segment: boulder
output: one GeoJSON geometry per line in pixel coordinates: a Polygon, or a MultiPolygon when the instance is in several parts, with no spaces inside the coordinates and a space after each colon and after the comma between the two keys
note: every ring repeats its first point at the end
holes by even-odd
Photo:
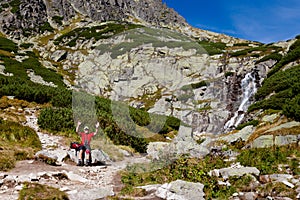
{"type": "Polygon", "coordinates": [[[39,160],[51,165],[56,165],[57,159],[58,161],[58,157],[55,153],[54,155],[53,153],[46,150],[40,150],[42,151],[38,151],[35,155],[35,159],[39,160]]]}
{"type": "Polygon", "coordinates": [[[200,200],[204,199],[205,194],[203,191],[204,185],[200,183],[196,183],[188,182],[180,180],[176,180],[176,181],[169,183],[164,184],[158,188],[155,194],[157,197],[168,200],[196,200],[194,199],[200,200]]]}
{"type": "Polygon", "coordinates": [[[260,172],[256,167],[245,167],[238,165],[240,166],[233,166],[226,168],[212,170],[209,174],[214,175],[212,176],[217,176],[221,175],[224,179],[228,179],[229,177],[236,176],[240,177],[246,174],[253,174],[257,176],[261,173],[260,172]]]}
{"type": "Polygon", "coordinates": [[[219,140],[222,140],[227,142],[230,143],[237,141],[239,139],[241,139],[243,141],[247,141],[251,135],[254,131],[255,130],[254,126],[246,126],[246,127],[236,133],[227,135],[225,136],[220,137],[219,140]]]}
{"type": "MultiPolygon", "coordinates": [[[[108,161],[110,161],[110,159],[109,157],[105,152],[100,149],[96,149],[91,151],[91,162],[93,165],[104,164],[108,161]]],[[[76,155],[76,151],[73,149],[72,149],[67,152],[70,159],[76,163],[78,163],[78,155],[76,155]]],[[[78,151],[77,154],[79,153],[78,151]]]]}
{"type": "Polygon", "coordinates": [[[276,136],[275,139],[275,145],[281,146],[290,144],[297,143],[298,141],[298,136],[296,135],[288,135],[284,136],[276,136]]]}
{"type": "Polygon", "coordinates": [[[205,141],[200,144],[199,144],[193,139],[192,134],[192,128],[190,127],[180,126],[179,131],[177,135],[173,140],[171,143],[160,142],[150,143],[149,143],[147,151],[148,155],[154,160],[158,160],[162,159],[165,160],[171,160],[181,155],[190,155],[190,157],[198,158],[202,158],[209,154],[210,150],[211,138],[209,137],[205,138],[205,141]]]}
{"type": "Polygon", "coordinates": [[[162,155],[162,154],[166,149],[166,147],[171,143],[163,142],[153,142],[149,143],[149,144],[147,148],[147,153],[149,157],[153,160],[159,160],[161,155],[162,155]]]}
{"type": "Polygon", "coordinates": [[[71,191],[67,192],[70,199],[71,200],[76,200],[80,199],[89,200],[94,200],[103,199],[107,197],[115,195],[114,194],[113,189],[111,186],[107,186],[105,187],[89,189],[88,188],[81,191],[71,191]]]}
{"type": "Polygon", "coordinates": [[[251,147],[254,148],[265,148],[270,147],[274,145],[273,140],[273,135],[264,135],[262,136],[261,136],[257,138],[252,142],[251,147]]]}
{"type": "Polygon", "coordinates": [[[56,62],[58,62],[66,58],[67,56],[67,52],[64,50],[59,50],[55,51],[51,56],[51,59],[56,62]]]}
{"type": "Polygon", "coordinates": [[[275,113],[276,114],[268,115],[264,116],[262,119],[263,122],[267,122],[274,123],[275,119],[277,119],[279,116],[279,114],[275,113]]]}

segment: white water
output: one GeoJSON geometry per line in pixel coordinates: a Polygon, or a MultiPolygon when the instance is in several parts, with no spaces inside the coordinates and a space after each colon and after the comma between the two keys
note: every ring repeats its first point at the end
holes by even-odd
{"type": "Polygon", "coordinates": [[[224,129],[227,130],[233,127],[237,127],[240,124],[244,117],[245,113],[250,105],[251,104],[250,99],[256,92],[257,90],[255,82],[255,78],[252,74],[251,71],[249,74],[248,72],[241,82],[241,84],[243,95],[241,103],[238,109],[235,113],[233,117],[225,124],[224,129]]]}

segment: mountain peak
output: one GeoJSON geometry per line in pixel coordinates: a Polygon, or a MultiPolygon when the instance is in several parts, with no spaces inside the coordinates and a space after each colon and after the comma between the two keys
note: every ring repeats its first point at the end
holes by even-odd
{"type": "Polygon", "coordinates": [[[152,0],[148,1],[142,0],[137,0],[133,1],[129,0],[88,0],[84,1],[76,0],[71,1],[65,0],[30,0],[26,1],[22,0],[18,1],[14,0],[10,0],[1,2],[1,18],[0,23],[2,31],[6,34],[16,37],[23,35],[27,36],[42,32],[47,28],[51,29],[50,25],[60,25],[77,16],[81,16],[84,20],[88,19],[92,21],[100,22],[111,21],[126,21],[145,24],[158,27],[163,27],[186,26],[187,24],[184,18],[175,11],[169,8],[159,0],[152,0]]]}

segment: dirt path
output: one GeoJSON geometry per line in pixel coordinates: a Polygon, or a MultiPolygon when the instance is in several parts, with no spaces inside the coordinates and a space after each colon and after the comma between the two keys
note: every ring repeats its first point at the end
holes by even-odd
{"type": "MultiPolygon", "coordinates": [[[[88,200],[99,199],[114,195],[114,190],[119,189],[120,185],[120,180],[118,180],[117,172],[123,169],[125,169],[128,164],[137,163],[144,163],[149,161],[145,157],[139,156],[132,157],[127,157],[122,161],[114,162],[110,162],[105,165],[101,166],[78,167],[75,163],[70,161],[62,162],[60,166],[52,166],[42,162],[34,160],[17,161],[16,167],[9,172],[1,173],[0,171],[0,180],[10,180],[11,184],[5,187],[1,187],[0,192],[1,199],[12,199],[10,200],[18,199],[18,195],[19,191],[22,187],[22,183],[26,181],[49,185],[60,189],[68,194],[70,199],[83,199],[88,200]]],[[[27,110],[27,112],[32,114],[26,116],[27,121],[25,125],[30,127],[36,130],[42,143],[43,150],[51,151],[56,145],[55,151],[65,151],[70,149],[62,144],[63,138],[59,136],[53,136],[40,132],[37,124],[37,120],[34,110],[27,110]]]]}

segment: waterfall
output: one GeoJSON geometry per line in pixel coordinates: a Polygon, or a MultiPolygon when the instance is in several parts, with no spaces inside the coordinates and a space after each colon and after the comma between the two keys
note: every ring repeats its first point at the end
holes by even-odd
{"type": "Polygon", "coordinates": [[[247,110],[251,103],[250,101],[251,97],[255,94],[257,90],[255,80],[256,82],[255,77],[252,72],[248,72],[242,80],[241,83],[242,92],[243,92],[242,100],[238,109],[235,113],[233,117],[225,124],[224,128],[225,130],[229,130],[233,127],[237,127],[242,121],[247,110]]]}

